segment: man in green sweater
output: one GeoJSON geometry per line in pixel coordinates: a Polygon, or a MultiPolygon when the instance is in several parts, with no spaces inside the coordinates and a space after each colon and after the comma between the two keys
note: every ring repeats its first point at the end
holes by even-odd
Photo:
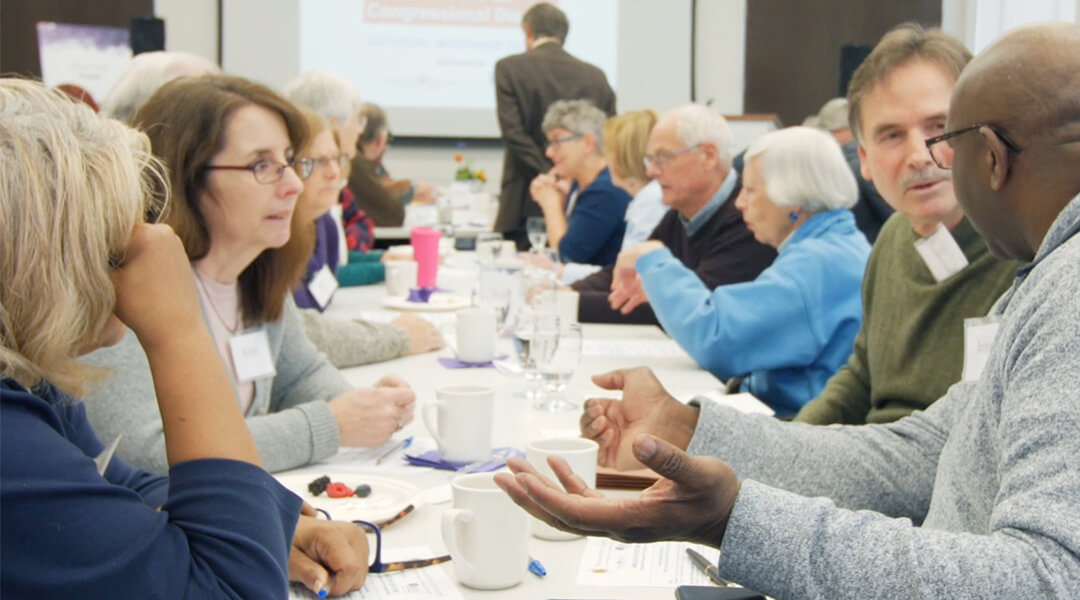
{"type": "Polygon", "coordinates": [[[916,25],[901,25],[886,35],[852,77],[848,93],[851,128],[858,140],[862,174],[897,212],[884,225],[870,255],[862,287],[863,321],[848,364],[829,380],[821,394],[803,407],[795,420],[815,424],[845,423],[854,424],[890,422],[928,406],[961,378],[967,352],[968,378],[977,378],[979,361],[974,357],[976,333],[965,345],[965,320],[985,316],[996,299],[1008,289],[1020,264],[993,258],[956,201],[950,172],[936,167],[923,141],[943,132],[950,98],[957,77],[972,56],[962,43],[936,29],[924,30],[916,25]]]}

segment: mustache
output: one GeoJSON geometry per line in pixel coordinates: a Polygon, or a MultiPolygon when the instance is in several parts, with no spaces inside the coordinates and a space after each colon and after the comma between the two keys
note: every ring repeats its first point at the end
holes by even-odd
{"type": "Polygon", "coordinates": [[[952,175],[950,170],[941,169],[934,165],[929,165],[920,169],[909,171],[903,174],[899,182],[901,188],[906,189],[916,185],[928,183],[935,183],[939,181],[951,181],[952,175]]]}

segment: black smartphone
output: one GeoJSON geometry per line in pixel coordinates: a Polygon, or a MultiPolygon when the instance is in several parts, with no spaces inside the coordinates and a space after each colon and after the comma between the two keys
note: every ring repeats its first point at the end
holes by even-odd
{"type": "Polygon", "coordinates": [[[676,600],[765,600],[765,596],[755,591],[744,588],[708,586],[693,586],[685,585],[676,587],[675,596],[676,600]]]}
{"type": "Polygon", "coordinates": [[[476,249],[477,239],[476,237],[457,237],[455,239],[454,246],[456,250],[468,251],[472,251],[476,249]]]}

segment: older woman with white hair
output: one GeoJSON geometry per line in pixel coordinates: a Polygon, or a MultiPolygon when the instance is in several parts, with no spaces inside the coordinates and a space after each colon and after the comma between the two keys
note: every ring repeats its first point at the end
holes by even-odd
{"type": "Polygon", "coordinates": [[[645,242],[620,254],[612,293],[649,302],[662,326],[700,365],[723,379],[746,375],[741,387],[770,405],[781,416],[791,415],[820,392],[826,382],[848,359],[861,321],[860,286],[870,248],[849,210],[857,198],[857,186],[838,145],[829,134],[814,128],[795,127],[766,134],[751,145],[746,154],[742,190],[735,203],[756,240],[779,249],[778,258],[753,281],[719,286],[710,292],[698,277],[656,241],[645,242]]]}
{"type": "Polygon", "coordinates": [[[101,113],[105,115],[129,124],[140,107],[165,83],[182,76],[196,76],[221,72],[218,65],[201,56],[184,52],[166,51],[145,52],[134,57],[123,74],[102,102],[101,113]]]}
{"type": "Polygon", "coordinates": [[[624,216],[631,199],[628,193],[614,184],[603,153],[602,133],[606,118],[606,114],[587,100],[566,100],[553,103],[547,110],[542,125],[548,143],[546,155],[554,164],[552,171],[537,177],[529,187],[533,199],[542,209],[546,225],[548,246],[558,249],[560,261],[606,266],[613,264],[620,250],[625,228],[624,216]],[[571,181],[568,191],[559,185],[560,177],[571,181]]]}

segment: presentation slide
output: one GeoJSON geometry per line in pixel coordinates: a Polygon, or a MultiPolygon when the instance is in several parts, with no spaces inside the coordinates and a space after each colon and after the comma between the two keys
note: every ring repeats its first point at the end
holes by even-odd
{"type": "MultiPolygon", "coordinates": [[[[354,83],[364,99],[381,105],[387,111],[392,132],[398,137],[499,139],[500,132],[495,109],[494,66],[499,59],[525,51],[521,17],[536,0],[222,0],[222,62],[224,71],[258,80],[280,89],[299,74],[315,69],[332,70],[354,83]]],[[[555,0],[571,24],[565,46],[569,53],[601,68],[616,92],[618,111],[646,108],[665,110],[690,100],[692,0],[555,0]]]]}
{"type": "MultiPolygon", "coordinates": [[[[300,72],[318,68],[334,70],[357,84],[367,99],[387,107],[481,109],[495,109],[494,66],[499,59],[525,50],[521,18],[534,0],[300,0],[300,72]]],[[[572,54],[603,69],[613,87],[617,85],[618,29],[618,0],[563,0],[555,2],[567,15],[572,25],[566,48],[572,54]]]]}

